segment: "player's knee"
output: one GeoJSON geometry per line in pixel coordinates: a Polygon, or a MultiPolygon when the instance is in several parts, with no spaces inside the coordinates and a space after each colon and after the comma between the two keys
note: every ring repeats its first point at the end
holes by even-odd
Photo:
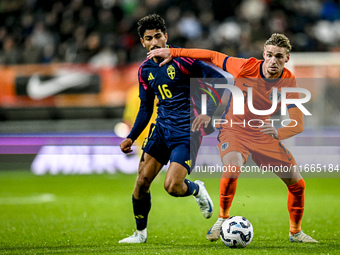
{"type": "Polygon", "coordinates": [[[233,157],[234,158],[230,158],[228,161],[228,165],[237,166],[242,166],[243,164],[243,160],[239,158],[233,157]]]}
{"type": "Polygon", "coordinates": [[[180,191],[181,185],[180,185],[173,181],[165,181],[164,186],[164,188],[167,192],[169,194],[172,196],[178,197],[180,195],[180,191]]]}
{"type": "Polygon", "coordinates": [[[147,191],[149,189],[151,184],[152,180],[151,181],[148,177],[139,175],[137,178],[136,183],[137,190],[142,191],[140,192],[147,191]]]}
{"type": "Polygon", "coordinates": [[[242,166],[244,164],[244,160],[242,154],[238,152],[233,152],[235,151],[231,152],[230,152],[225,155],[222,160],[223,164],[225,165],[242,166]]]}

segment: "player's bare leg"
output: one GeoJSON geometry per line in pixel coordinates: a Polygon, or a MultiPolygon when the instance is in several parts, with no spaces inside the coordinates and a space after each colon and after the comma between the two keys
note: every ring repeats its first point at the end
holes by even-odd
{"type": "Polygon", "coordinates": [[[180,164],[176,162],[172,162],[167,172],[165,180],[164,187],[169,194],[176,197],[180,196],[182,197],[192,195],[194,196],[196,201],[199,206],[202,213],[205,218],[210,218],[213,213],[213,203],[205,187],[203,182],[197,180],[193,182],[185,178],[188,172],[186,168],[180,164]]]}
{"type": "Polygon", "coordinates": [[[138,174],[134,188],[133,195],[136,199],[142,199],[146,194],[150,192],[150,187],[152,182],[159,172],[163,166],[161,163],[160,163],[153,157],[147,153],[143,153],[141,160],[139,164],[138,174]]]}
{"type": "Polygon", "coordinates": [[[180,164],[176,162],[171,162],[169,168],[168,168],[164,183],[164,187],[167,192],[171,195],[176,197],[183,196],[184,196],[188,189],[188,187],[184,181],[187,174],[188,173],[185,167],[180,164]]]}
{"type": "Polygon", "coordinates": [[[318,242],[308,235],[304,233],[301,229],[301,224],[304,208],[304,197],[305,183],[296,165],[289,169],[289,172],[278,172],[276,173],[287,186],[288,188],[288,202],[287,202],[289,213],[290,219],[290,223],[289,240],[292,242],[296,242],[313,243],[318,242]]]}
{"type": "Polygon", "coordinates": [[[154,157],[146,153],[143,153],[139,166],[137,179],[135,185],[132,198],[133,202],[133,208],[136,221],[137,229],[133,235],[123,239],[118,242],[121,243],[142,243],[146,242],[147,236],[147,224],[148,214],[150,210],[151,206],[150,186],[152,182],[157,175],[161,169],[163,165],[157,161],[154,157]]]}
{"type": "Polygon", "coordinates": [[[237,180],[240,173],[240,167],[244,164],[244,160],[242,154],[235,151],[231,151],[224,156],[222,160],[223,165],[227,167],[230,166],[231,171],[223,172],[220,183],[220,210],[219,217],[212,227],[207,231],[206,238],[211,241],[215,241],[219,239],[221,227],[223,223],[226,219],[230,217],[230,214],[229,214],[232,201],[236,191],[237,180]]]}

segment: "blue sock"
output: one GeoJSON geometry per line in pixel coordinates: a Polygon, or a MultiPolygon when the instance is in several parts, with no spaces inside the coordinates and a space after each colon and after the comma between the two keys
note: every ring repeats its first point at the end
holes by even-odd
{"type": "Polygon", "coordinates": [[[133,209],[135,217],[136,224],[137,226],[137,230],[142,230],[146,228],[147,226],[148,214],[151,208],[151,197],[150,193],[146,193],[146,194],[142,199],[138,200],[133,197],[135,196],[132,196],[133,209]]]}
{"type": "Polygon", "coordinates": [[[188,186],[188,190],[186,192],[183,196],[183,197],[193,195],[197,195],[199,190],[199,186],[195,183],[187,179],[184,180],[184,181],[187,186],[188,186]]]}

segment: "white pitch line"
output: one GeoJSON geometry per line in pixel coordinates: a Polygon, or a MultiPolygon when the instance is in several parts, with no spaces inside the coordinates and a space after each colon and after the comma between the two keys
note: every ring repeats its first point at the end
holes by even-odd
{"type": "Polygon", "coordinates": [[[24,197],[11,197],[1,198],[0,196],[0,205],[14,205],[33,204],[38,204],[43,203],[52,202],[56,200],[56,196],[54,194],[44,193],[42,194],[32,196],[24,197]]]}

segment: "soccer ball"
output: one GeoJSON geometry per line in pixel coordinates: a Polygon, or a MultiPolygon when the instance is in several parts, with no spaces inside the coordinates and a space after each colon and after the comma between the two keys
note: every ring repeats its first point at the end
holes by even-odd
{"type": "Polygon", "coordinates": [[[234,216],[229,218],[223,223],[221,228],[220,235],[222,242],[227,246],[231,248],[243,248],[249,245],[253,238],[254,234],[253,228],[251,223],[245,217],[239,216],[234,216]]]}

